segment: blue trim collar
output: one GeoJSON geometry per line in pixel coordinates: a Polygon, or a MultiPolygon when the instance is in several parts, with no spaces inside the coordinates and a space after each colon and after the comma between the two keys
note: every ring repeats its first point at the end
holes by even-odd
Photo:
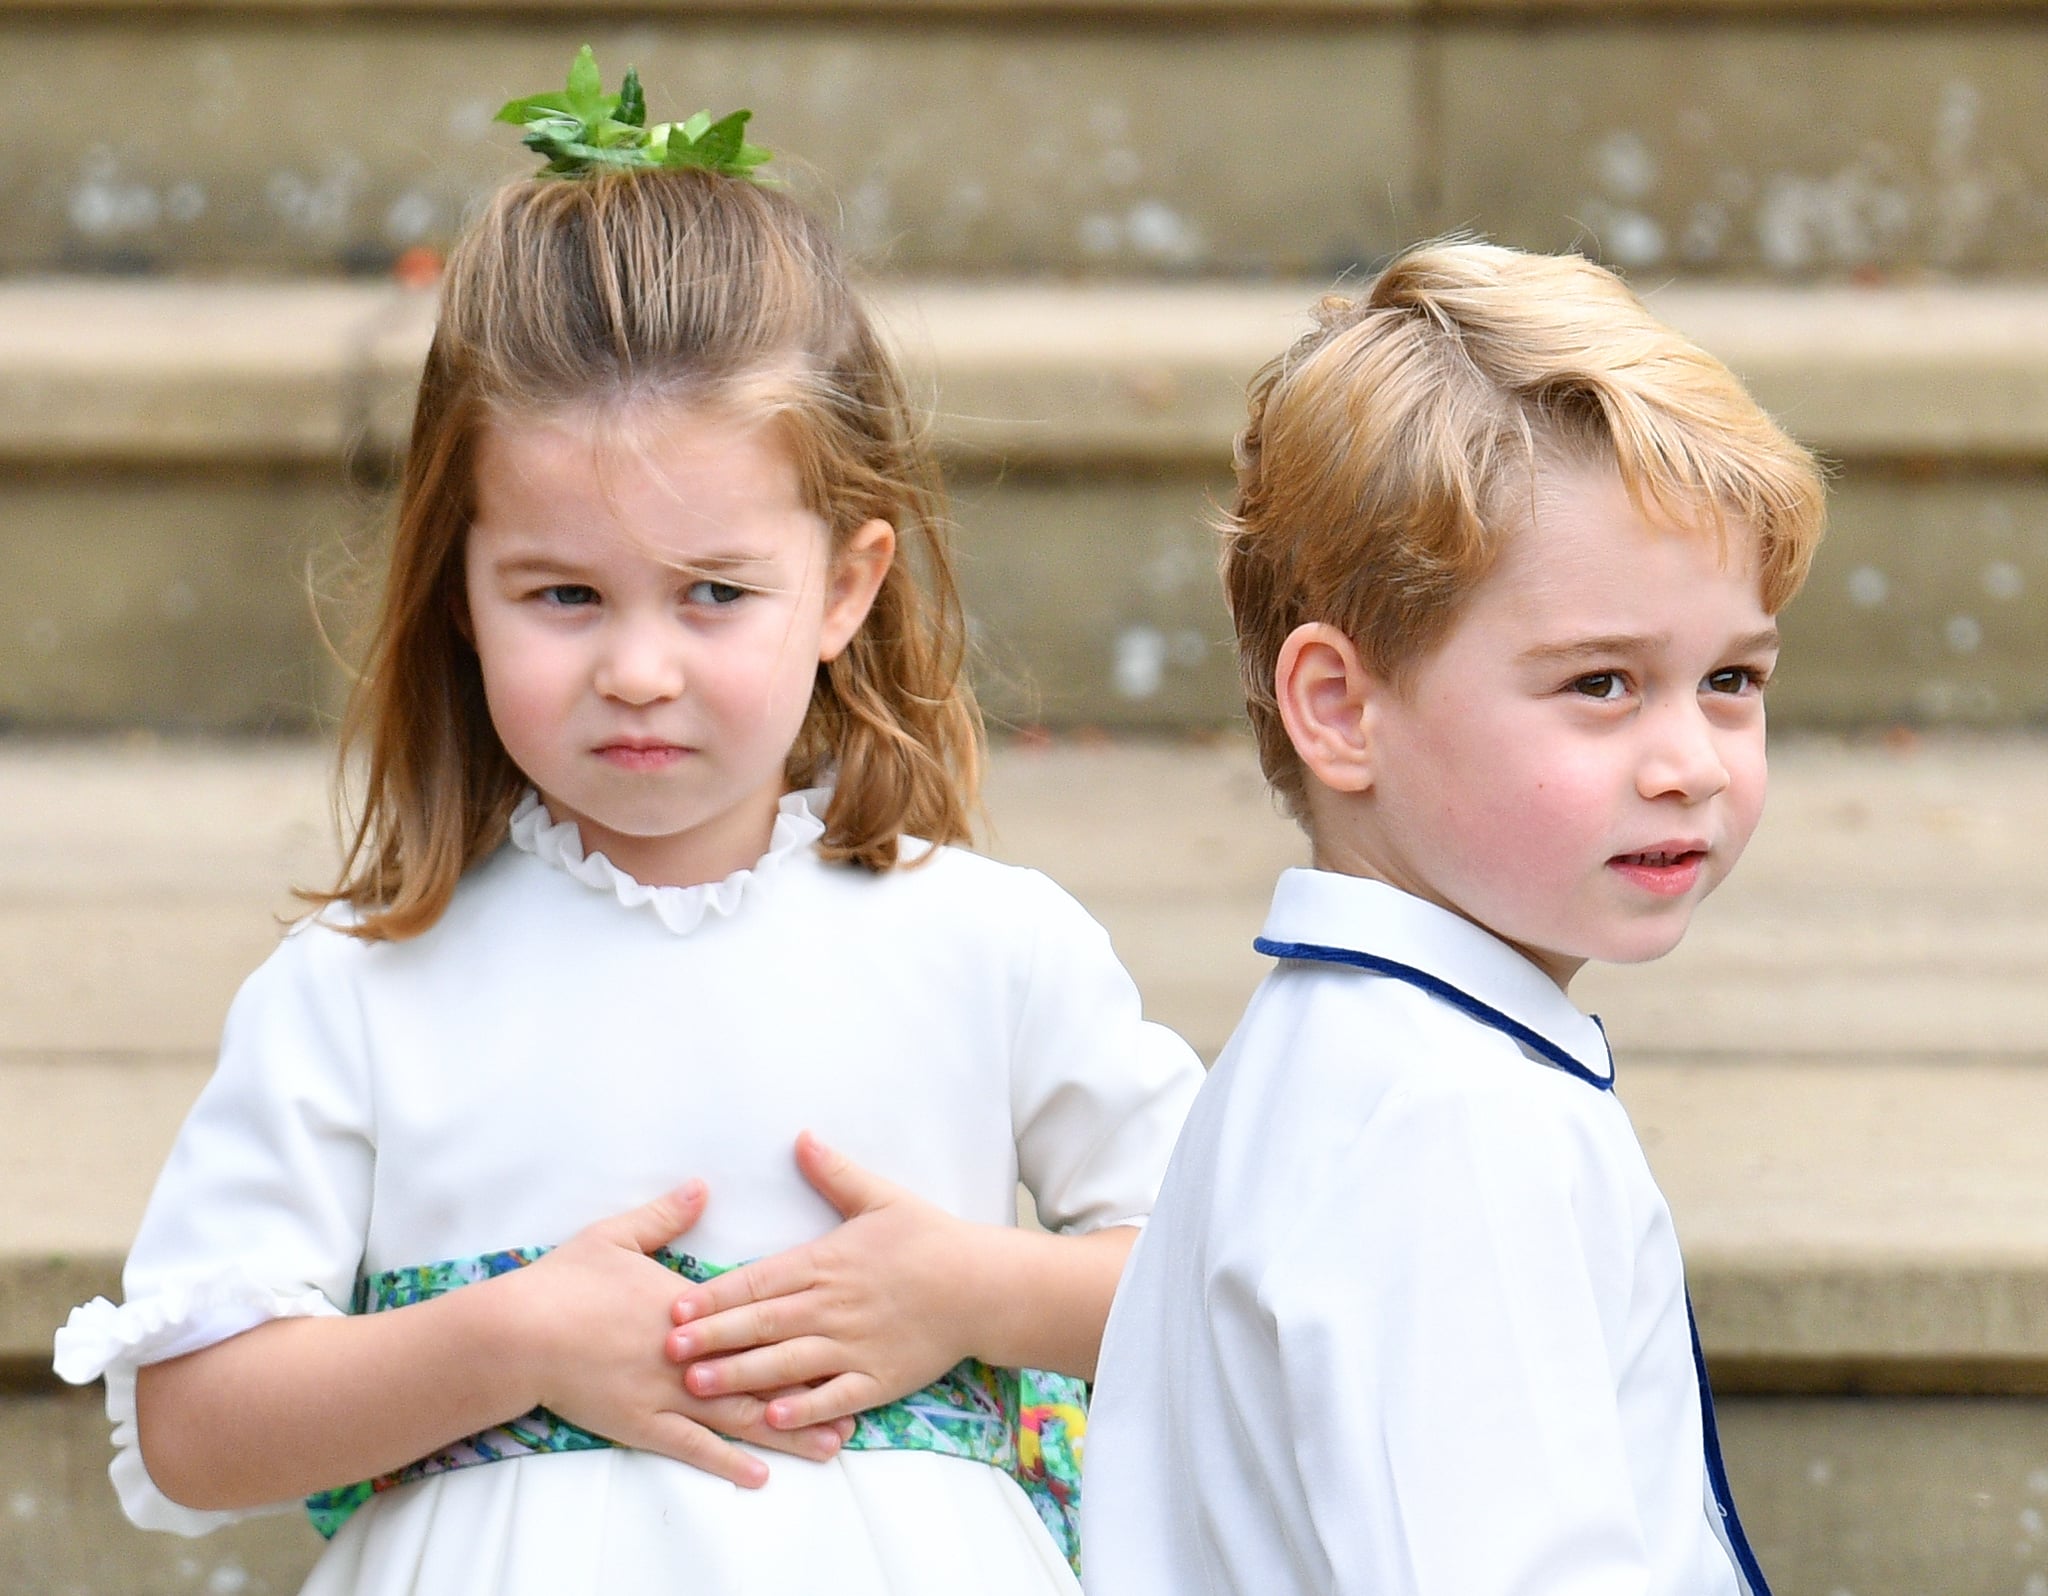
{"type": "Polygon", "coordinates": [[[1330,963],[1358,968],[1404,982],[1454,1006],[1489,1027],[1502,1032],[1555,1067],[1603,1091],[1613,1090],[1613,1068],[1610,1055],[1609,1070],[1605,1077],[1589,1069],[1572,1054],[1528,1026],[1444,980],[1412,966],[1355,950],[1311,944],[1278,942],[1262,936],[1253,941],[1256,951],[1277,959],[1330,963]]]}

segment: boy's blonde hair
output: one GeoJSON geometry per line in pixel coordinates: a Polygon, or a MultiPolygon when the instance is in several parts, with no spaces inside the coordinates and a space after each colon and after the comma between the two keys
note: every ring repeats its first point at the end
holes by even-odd
{"type": "Polygon", "coordinates": [[[942,844],[967,839],[981,771],[981,722],[963,672],[965,625],[946,540],[938,475],[895,363],[851,288],[826,230],[786,195],[741,179],[680,169],[517,181],[502,189],[451,255],[419,395],[376,624],[340,730],[344,765],[359,751],[363,789],[337,886],[308,898],[355,908],[354,934],[374,940],[412,937],[438,920],[463,873],[498,846],[526,782],[491,725],[478,661],[465,633],[464,542],[474,510],[477,437],[488,422],[591,407],[629,436],[637,413],[671,404],[775,421],[793,455],[806,505],[825,521],[835,554],[866,521],[887,520],[898,532],[898,554],[862,627],[843,654],[819,668],[809,710],[784,772],[793,788],[836,778],[820,852],[879,870],[892,867],[905,832],[942,844]]]}
{"type": "Polygon", "coordinates": [[[1238,492],[1224,526],[1223,573],[1252,725],[1266,776],[1296,819],[1305,811],[1304,775],[1275,705],[1275,668],[1284,639],[1304,622],[1332,623],[1355,642],[1368,669],[1395,686],[1443,637],[1513,530],[1525,522],[1541,465],[1613,465],[1636,504],[1669,524],[1727,533],[1732,522],[1757,540],[1764,609],[1775,614],[1801,586],[1824,524],[1823,483],[1816,462],[1760,409],[1726,367],[1655,318],[1614,274],[1579,257],[1533,255],[1481,243],[1426,244],[1396,258],[1357,299],[1331,294],[1315,307],[1316,327],[1256,375],[1236,453],[1238,492]]]}

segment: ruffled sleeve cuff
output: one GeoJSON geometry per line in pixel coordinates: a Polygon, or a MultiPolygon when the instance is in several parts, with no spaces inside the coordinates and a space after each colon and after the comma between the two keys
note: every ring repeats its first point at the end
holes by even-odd
{"type": "Polygon", "coordinates": [[[137,1369],[194,1352],[277,1318],[339,1316],[340,1310],[316,1289],[282,1292],[235,1273],[169,1287],[121,1306],[101,1297],[75,1308],[55,1339],[54,1371],[67,1382],[78,1386],[103,1378],[116,1455],[108,1470],[125,1514],[138,1527],[196,1536],[238,1520],[295,1506],[291,1502],[253,1510],[203,1511],[183,1507],[163,1495],[149,1477],[139,1450],[135,1394],[137,1369]]]}

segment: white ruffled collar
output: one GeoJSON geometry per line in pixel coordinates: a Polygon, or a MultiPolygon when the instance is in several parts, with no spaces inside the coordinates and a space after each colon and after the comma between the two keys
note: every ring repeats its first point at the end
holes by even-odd
{"type": "Polygon", "coordinates": [[[767,851],[753,864],[716,881],[688,887],[646,885],[619,869],[602,853],[586,854],[575,822],[555,822],[535,790],[526,792],[510,819],[510,839],[514,846],[596,890],[611,891],[626,908],[650,907],[668,930],[679,935],[691,933],[708,915],[728,917],[736,913],[751,884],[815,843],[825,830],[824,813],[830,797],[830,788],[812,788],[791,793],[781,798],[767,851]]]}

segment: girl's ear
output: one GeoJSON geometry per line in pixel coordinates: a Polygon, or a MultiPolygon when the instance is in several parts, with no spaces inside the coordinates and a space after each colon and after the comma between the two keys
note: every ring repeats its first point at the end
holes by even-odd
{"type": "Polygon", "coordinates": [[[1305,623],[1291,632],[1282,645],[1275,665],[1275,698],[1285,731],[1308,773],[1325,787],[1339,793],[1365,793],[1373,786],[1372,714],[1382,686],[1366,668],[1351,637],[1328,623],[1305,623]]]}
{"type": "Polygon", "coordinates": [[[820,662],[834,660],[846,649],[864,621],[893,562],[896,545],[896,531],[889,522],[875,518],[857,529],[838,553],[829,576],[820,643],[820,662]]]}

